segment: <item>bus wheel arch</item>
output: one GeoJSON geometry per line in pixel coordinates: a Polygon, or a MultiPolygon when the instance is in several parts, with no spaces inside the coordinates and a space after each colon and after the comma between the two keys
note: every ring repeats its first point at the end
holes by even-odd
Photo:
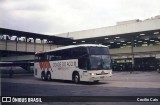
{"type": "Polygon", "coordinates": [[[78,72],[79,71],[74,71],[72,74],[72,79],[74,82],[74,83],[78,84],[80,81],[80,76],[78,72]]]}
{"type": "Polygon", "coordinates": [[[51,75],[50,71],[47,71],[46,76],[46,78],[49,82],[51,79],[51,75]]]}

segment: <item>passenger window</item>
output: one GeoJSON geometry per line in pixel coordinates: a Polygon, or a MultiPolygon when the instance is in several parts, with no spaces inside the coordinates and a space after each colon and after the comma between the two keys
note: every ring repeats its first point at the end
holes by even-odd
{"type": "Polygon", "coordinates": [[[49,59],[50,61],[61,60],[61,57],[59,51],[57,52],[52,52],[48,53],[49,59]]]}
{"type": "Polygon", "coordinates": [[[72,49],[72,58],[78,58],[83,56],[87,54],[87,49],[84,47],[80,47],[72,49]]]}
{"type": "Polygon", "coordinates": [[[35,55],[35,62],[38,62],[39,61],[38,56],[39,55],[35,55]]]}
{"type": "Polygon", "coordinates": [[[45,54],[36,54],[35,57],[35,61],[38,62],[45,61],[46,59],[46,58],[45,54]]]}
{"type": "Polygon", "coordinates": [[[70,49],[66,49],[66,50],[61,51],[61,54],[62,60],[66,60],[71,58],[71,53],[70,49]]]}

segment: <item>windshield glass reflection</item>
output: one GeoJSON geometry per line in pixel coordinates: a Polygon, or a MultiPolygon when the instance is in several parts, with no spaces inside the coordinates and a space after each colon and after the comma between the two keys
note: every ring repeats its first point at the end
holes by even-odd
{"type": "Polygon", "coordinates": [[[111,62],[111,59],[109,55],[90,55],[90,66],[91,70],[103,70],[101,69],[106,70],[110,70],[111,68],[111,64],[110,66],[111,62]]]}

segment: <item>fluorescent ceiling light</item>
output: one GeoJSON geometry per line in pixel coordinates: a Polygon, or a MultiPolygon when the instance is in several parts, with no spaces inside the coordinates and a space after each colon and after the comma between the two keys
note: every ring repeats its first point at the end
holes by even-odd
{"type": "Polygon", "coordinates": [[[132,42],[128,42],[126,43],[130,43],[132,42]]]}
{"type": "Polygon", "coordinates": [[[111,42],[109,43],[113,43],[115,42],[111,42]]]}
{"type": "Polygon", "coordinates": [[[108,38],[103,38],[106,39],[110,39],[108,38]]]}
{"type": "Polygon", "coordinates": [[[146,35],[142,33],[141,35],[140,33],[141,36],[146,35]]]}
{"type": "Polygon", "coordinates": [[[147,40],[149,40],[149,38],[144,39],[147,40]]]}
{"type": "Polygon", "coordinates": [[[86,41],[82,41],[80,42],[84,42],[86,41]]]}
{"type": "Polygon", "coordinates": [[[141,42],[143,41],[139,41],[137,42],[141,42]]]}
{"type": "Polygon", "coordinates": [[[147,44],[143,44],[142,46],[149,46],[147,44]]]}
{"type": "Polygon", "coordinates": [[[155,40],[151,40],[149,41],[153,41],[155,40]]]}
{"type": "Polygon", "coordinates": [[[114,37],[118,39],[119,38],[121,37],[114,37]]]}
{"type": "Polygon", "coordinates": [[[72,42],[75,43],[77,42],[72,42]]]}
{"type": "Polygon", "coordinates": [[[126,41],[122,41],[120,42],[124,42],[126,41]]]}
{"type": "Polygon", "coordinates": [[[155,32],[152,34],[159,34],[159,32],[155,32]]]}

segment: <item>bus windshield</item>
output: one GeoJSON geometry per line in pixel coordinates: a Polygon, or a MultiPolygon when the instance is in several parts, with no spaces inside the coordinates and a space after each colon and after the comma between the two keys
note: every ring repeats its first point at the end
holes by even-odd
{"type": "Polygon", "coordinates": [[[89,55],[90,66],[90,70],[103,70],[101,69],[106,70],[110,70],[111,68],[111,59],[109,53],[109,51],[107,47],[88,47],[89,55]]]}
{"type": "Polygon", "coordinates": [[[90,55],[89,59],[90,57],[90,69],[93,70],[103,70],[101,69],[106,70],[110,70],[111,68],[111,59],[109,55],[90,55]]]}

